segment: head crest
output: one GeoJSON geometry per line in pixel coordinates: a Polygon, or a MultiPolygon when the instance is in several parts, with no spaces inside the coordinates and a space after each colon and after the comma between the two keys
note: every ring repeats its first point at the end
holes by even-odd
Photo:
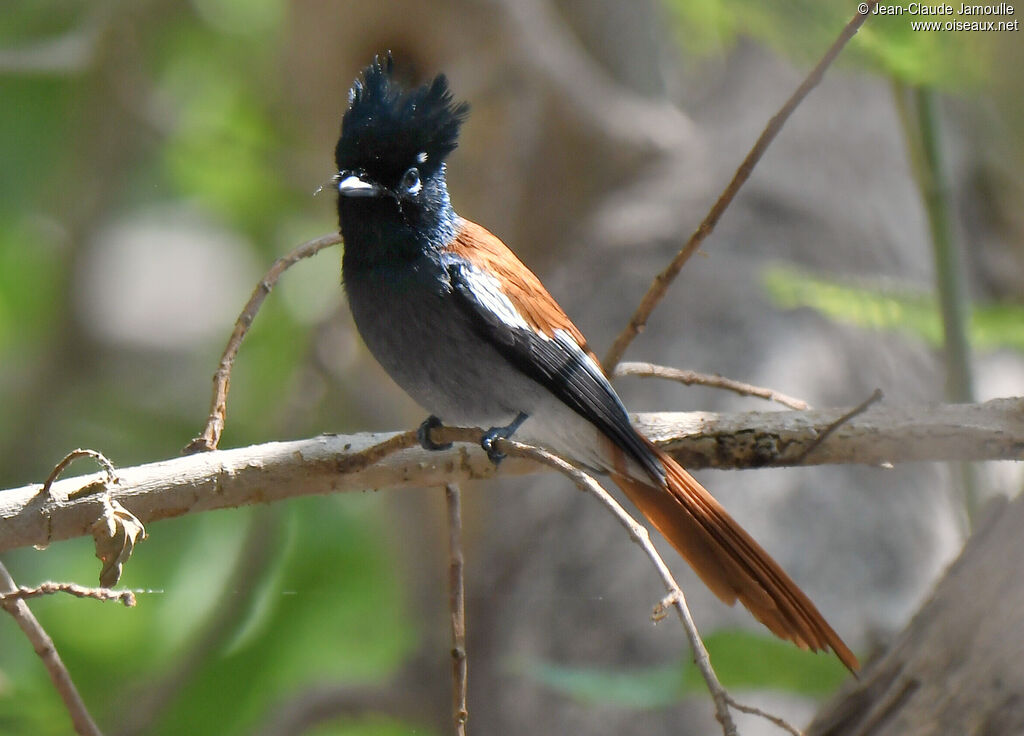
{"type": "Polygon", "coordinates": [[[459,130],[468,113],[468,104],[455,103],[445,75],[438,75],[432,82],[406,92],[392,77],[393,61],[389,52],[383,61],[378,57],[363,71],[362,78],[355,81],[349,95],[349,107],[342,120],[342,132],[336,151],[336,159],[339,169],[363,169],[383,179],[400,177],[409,166],[417,165],[426,176],[439,169],[448,155],[456,148],[459,130]]]}

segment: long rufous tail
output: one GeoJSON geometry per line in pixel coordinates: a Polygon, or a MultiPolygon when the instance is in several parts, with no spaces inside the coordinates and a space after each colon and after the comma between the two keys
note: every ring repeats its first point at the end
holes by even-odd
{"type": "Polygon", "coordinates": [[[685,469],[652,444],[651,448],[666,469],[667,487],[643,482],[621,472],[612,472],[612,478],[632,502],[689,563],[709,588],[724,602],[731,605],[738,599],[755,617],[776,635],[804,649],[819,651],[830,648],[852,673],[859,668],[858,660],[805,594],[770,556],[685,469]]]}

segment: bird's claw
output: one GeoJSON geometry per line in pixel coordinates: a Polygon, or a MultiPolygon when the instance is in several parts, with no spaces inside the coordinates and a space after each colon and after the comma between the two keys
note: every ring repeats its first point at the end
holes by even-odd
{"type": "Polygon", "coordinates": [[[507,456],[503,453],[495,447],[495,442],[500,439],[509,439],[524,421],[527,419],[528,415],[524,413],[519,413],[515,419],[507,426],[502,426],[492,427],[484,433],[480,443],[482,448],[487,454],[490,461],[496,466],[507,456]]]}
{"type": "Polygon", "coordinates": [[[507,455],[495,447],[495,441],[499,439],[507,439],[509,433],[505,433],[506,427],[493,427],[484,434],[481,440],[481,447],[486,452],[489,459],[496,467],[507,455]]]}
{"type": "Polygon", "coordinates": [[[443,443],[438,443],[434,442],[430,435],[431,431],[436,428],[442,428],[443,424],[439,418],[435,415],[430,415],[422,422],[417,430],[417,438],[422,448],[429,451],[441,451],[449,449],[453,446],[451,442],[443,443]]]}

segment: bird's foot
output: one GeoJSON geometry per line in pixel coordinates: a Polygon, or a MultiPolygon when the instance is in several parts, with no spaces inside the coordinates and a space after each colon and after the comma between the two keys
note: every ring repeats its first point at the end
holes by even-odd
{"type": "Polygon", "coordinates": [[[509,439],[519,427],[529,416],[521,411],[509,425],[503,426],[492,427],[485,432],[481,440],[481,447],[487,454],[491,462],[496,466],[507,456],[495,447],[495,441],[499,439],[509,439]]]}
{"type": "Polygon", "coordinates": [[[442,421],[435,415],[431,415],[420,424],[417,433],[417,437],[423,449],[431,451],[440,451],[449,449],[453,446],[451,442],[445,443],[435,443],[430,436],[431,430],[444,427],[442,421]]]}

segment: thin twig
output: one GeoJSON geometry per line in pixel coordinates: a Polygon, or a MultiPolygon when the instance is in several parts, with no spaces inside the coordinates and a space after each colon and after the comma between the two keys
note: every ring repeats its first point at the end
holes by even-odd
{"type": "Polygon", "coordinates": [[[22,600],[60,593],[64,593],[81,598],[89,598],[105,602],[116,601],[121,603],[127,607],[134,607],[137,601],[133,592],[128,590],[119,591],[108,588],[99,588],[83,586],[73,583],[44,582],[35,587],[18,586],[14,591],[0,593],[0,604],[16,600],[22,600]]]}
{"type": "MultiPolygon", "coordinates": [[[[15,620],[32,644],[34,649],[42,660],[52,681],[70,716],[76,733],[82,736],[102,736],[101,732],[89,713],[56,649],[52,640],[32,613],[27,604],[21,597],[16,596],[3,600],[0,604],[15,620]]],[[[19,589],[5,566],[0,562],[0,593],[7,595],[16,593],[19,589]]]]}
{"type": "Polygon", "coordinates": [[[186,454],[216,450],[226,422],[226,404],[233,364],[242,342],[263,302],[283,272],[300,260],[310,257],[326,248],[341,242],[340,234],[334,233],[308,241],[276,260],[258,284],[237,320],[213,378],[213,392],[208,420],[201,434],[190,442],[184,450],[186,454]]]}
{"type": "Polygon", "coordinates": [[[506,454],[529,458],[558,470],[568,477],[581,489],[594,495],[616,518],[628,531],[632,540],[641,547],[651,561],[662,580],[668,595],[659,605],[662,609],[671,604],[678,612],[691,647],[695,662],[711,693],[715,704],[716,716],[727,736],[734,736],[737,732],[728,709],[727,695],[712,667],[709,656],[687,606],[683,592],[651,541],[649,532],[640,524],[598,483],[589,475],[561,458],[546,451],[510,440],[501,440],[498,449],[506,454]]]}
{"type": "Polygon", "coordinates": [[[627,530],[632,538],[645,552],[660,576],[668,594],[663,604],[670,602],[678,612],[693,652],[694,660],[707,684],[715,703],[716,717],[722,725],[725,736],[734,736],[737,732],[728,710],[727,695],[712,667],[708,653],[692,619],[682,591],[666,564],[651,542],[649,532],[626,512],[620,504],[591,477],[565,460],[549,452],[510,440],[500,440],[498,449],[506,454],[529,458],[558,470],[568,477],[581,489],[594,495],[616,518],[627,530]]]}
{"type": "Polygon", "coordinates": [[[53,469],[43,484],[42,495],[49,495],[52,484],[69,465],[75,460],[84,457],[92,457],[103,468],[109,485],[115,485],[118,481],[113,464],[101,453],[90,449],[78,448],[67,454],[53,469]]]}
{"type": "Polygon", "coordinates": [[[802,465],[810,455],[832,434],[840,427],[864,412],[871,406],[883,398],[883,392],[877,388],[870,396],[852,409],[842,415],[824,429],[819,435],[803,452],[796,460],[794,465],[802,465]]]}
{"type": "Polygon", "coordinates": [[[449,536],[449,597],[452,639],[453,707],[452,715],[455,736],[466,736],[466,724],[468,719],[467,696],[467,673],[468,668],[465,629],[464,575],[464,562],[462,543],[461,492],[457,483],[448,483],[445,487],[449,536]]]}
{"type": "Polygon", "coordinates": [[[727,701],[730,706],[741,712],[759,717],[764,719],[795,736],[804,736],[803,732],[796,728],[780,717],[774,715],[755,707],[742,704],[727,694],[727,701]]]}
{"type": "Polygon", "coordinates": [[[751,396],[779,403],[796,410],[806,410],[812,408],[810,404],[802,400],[765,387],[761,387],[727,378],[717,374],[707,374],[644,362],[622,362],[616,366],[614,376],[635,376],[645,378],[659,378],[676,381],[688,385],[699,385],[732,391],[743,396],[751,396]]]}
{"type": "Polygon", "coordinates": [[[793,733],[800,733],[782,719],[765,713],[755,708],[738,704],[722,685],[713,669],[709,655],[687,605],[683,592],[666,564],[651,541],[649,531],[634,519],[594,478],[565,460],[545,450],[511,440],[499,440],[498,449],[508,455],[528,458],[558,470],[568,477],[581,489],[594,495],[628,531],[632,540],[641,547],[656,569],[667,591],[667,596],[655,606],[651,617],[659,621],[668,606],[674,607],[679,615],[691,647],[695,663],[706,683],[715,704],[715,717],[721,723],[725,736],[736,736],[737,730],[729,712],[730,706],[747,713],[762,716],[793,733]]]}
{"type": "Polygon", "coordinates": [[[821,80],[826,70],[867,19],[878,0],[870,0],[866,13],[857,12],[844,28],[835,41],[793,94],[770,120],[748,154],[734,174],[733,178],[684,246],[666,268],[657,275],[625,328],[615,341],[602,363],[607,373],[613,372],[633,340],[644,328],[652,312],[663,297],[683,266],[711,232],[766,150],[792,113],[807,95],[821,80]]]}

